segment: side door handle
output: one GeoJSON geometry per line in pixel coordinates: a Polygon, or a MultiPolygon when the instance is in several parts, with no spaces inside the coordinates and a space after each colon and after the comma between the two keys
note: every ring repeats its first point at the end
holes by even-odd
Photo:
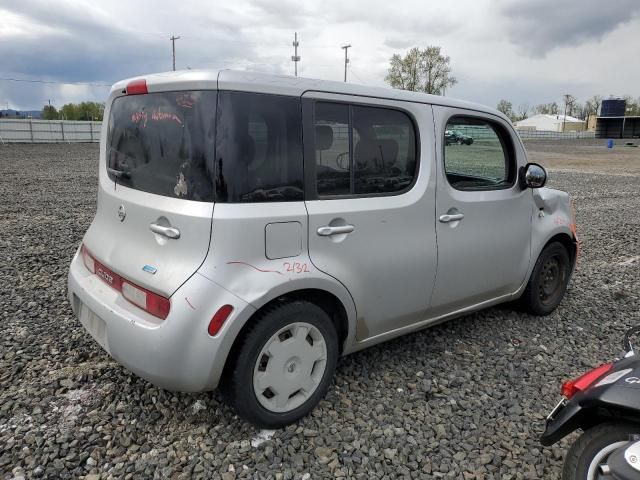
{"type": "Polygon", "coordinates": [[[354,231],[355,227],[352,225],[344,225],[342,226],[322,226],[317,229],[317,234],[320,236],[329,236],[341,234],[348,234],[354,231]]]}
{"type": "Polygon", "coordinates": [[[155,233],[166,237],[172,239],[180,239],[180,232],[177,228],[164,226],[154,223],[150,223],[150,230],[155,233]]]}
{"type": "Polygon", "coordinates": [[[461,220],[464,218],[464,214],[460,213],[455,213],[457,214],[447,214],[441,215],[438,220],[442,223],[448,223],[461,220]]]}

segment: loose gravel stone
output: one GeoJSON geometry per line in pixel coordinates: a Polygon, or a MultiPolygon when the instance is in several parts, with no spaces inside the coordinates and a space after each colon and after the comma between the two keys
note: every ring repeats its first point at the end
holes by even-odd
{"type": "Polygon", "coordinates": [[[0,247],[0,478],[92,479],[139,478],[281,478],[382,478],[400,476],[415,478],[492,479],[559,478],[563,457],[574,436],[550,448],[542,448],[538,441],[547,412],[557,403],[559,383],[619,354],[621,333],[640,321],[640,175],[638,154],[615,150],[617,166],[623,154],[634,168],[614,174],[603,172],[601,159],[611,153],[596,142],[528,143],[530,161],[553,162],[549,185],[569,191],[574,198],[582,247],[581,260],[566,297],[556,313],[540,319],[503,307],[486,310],[371,348],[340,360],[334,385],[315,411],[297,424],[277,431],[261,431],[242,421],[220,401],[217,393],[185,394],[160,390],[118,365],[83,331],[66,301],[67,267],[92,219],[96,207],[97,145],[0,145],[0,220],[3,230],[0,247]],[[578,172],[573,159],[574,152],[585,152],[589,173],[578,172]],[[561,161],[572,155],[565,169],[561,161]]]}

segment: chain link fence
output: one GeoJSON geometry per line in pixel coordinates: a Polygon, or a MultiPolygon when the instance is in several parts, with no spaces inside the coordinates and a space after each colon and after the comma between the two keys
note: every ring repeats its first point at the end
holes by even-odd
{"type": "Polygon", "coordinates": [[[102,122],[96,121],[43,120],[29,119],[0,119],[0,143],[68,143],[99,142],[102,122]]]}
{"type": "MultiPolygon", "coordinates": [[[[96,121],[42,120],[30,119],[0,119],[0,143],[68,143],[99,142],[102,122],[96,121]]],[[[517,130],[521,138],[526,139],[595,139],[595,131],[567,132],[528,130],[517,130]]],[[[461,126],[457,128],[464,134],[476,139],[482,138],[485,133],[480,131],[475,131],[474,127],[468,126],[461,126]]]]}

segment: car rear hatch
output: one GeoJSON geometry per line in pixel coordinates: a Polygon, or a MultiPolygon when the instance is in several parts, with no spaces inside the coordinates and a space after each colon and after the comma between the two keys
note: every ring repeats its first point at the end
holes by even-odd
{"type": "Polygon", "coordinates": [[[108,126],[102,137],[97,213],[84,239],[84,246],[97,260],[125,279],[168,298],[199,268],[208,253],[214,202],[213,181],[216,97],[216,90],[147,92],[146,84],[139,82],[127,94],[117,96],[108,110],[108,126]]]}

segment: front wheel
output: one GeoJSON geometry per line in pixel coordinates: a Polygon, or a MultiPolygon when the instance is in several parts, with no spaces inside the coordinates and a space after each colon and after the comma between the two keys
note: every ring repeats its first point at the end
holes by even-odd
{"type": "Polygon", "coordinates": [[[630,441],[630,436],[640,433],[640,426],[611,423],[601,424],[586,431],[575,441],[568,453],[564,463],[562,480],[604,480],[611,477],[602,473],[607,470],[607,462],[610,455],[617,449],[623,446],[630,441]]]}
{"type": "Polygon", "coordinates": [[[570,278],[571,270],[571,264],[569,254],[566,247],[561,242],[552,242],[544,248],[537,260],[525,290],[520,300],[520,304],[531,313],[542,316],[547,315],[555,310],[563,298],[570,278]]]}
{"type": "Polygon", "coordinates": [[[269,428],[279,428],[292,423],[309,413],[325,395],[333,378],[339,351],[336,329],[329,315],[317,305],[302,300],[266,308],[244,334],[236,354],[226,387],[227,400],[243,418],[260,427],[269,428]]]}

